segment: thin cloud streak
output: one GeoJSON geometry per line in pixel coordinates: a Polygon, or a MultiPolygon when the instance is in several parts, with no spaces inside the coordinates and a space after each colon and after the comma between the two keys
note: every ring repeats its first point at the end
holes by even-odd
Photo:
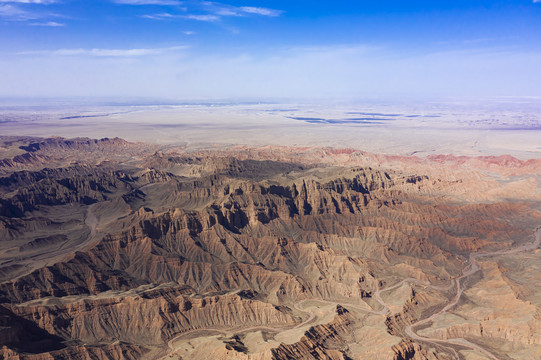
{"type": "MultiPolygon", "coordinates": [[[[243,6],[239,7],[211,1],[204,1],[200,2],[182,3],[187,6],[178,9],[187,12],[185,11],[198,12],[207,12],[203,14],[191,14],[185,15],[181,14],[161,13],[141,15],[141,17],[154,20],[163,20],[176,18],[181,19],[188,19],[211,22],[219,20],[226,17],[243,17],[253,15],[259,16],[276,17],[280,16],[284,12],[281,10],[272,9],[263,7],[243,6]]],[[[141,5],[141,0],[116,0],[117,4],[120,1],[128,3],[136,2],[141,5]]]]}
{"type": "Polygon", "coordinates": [[[11,3],[30,4],[41,4],[46,5],[55,3],[59,3],[58,2],[57,0],[0,0],[0,3],[11,3]]]}
{"type": "Polygon", "coordinates": [[[128,5],[156,5],[173,6],[182,5],[182,1],[168,0],[113,0],[113,2],[117,4],[128,5]]]}
{"type": "Polygon", "coordinates": [[[36,23],[31,23],[28,25],[34,26],[51,27],[64,27],[65,25],[65,24],[52,21],[48,21],[50,22],[36,23]]]}
{"type": "Polygon", "coordinates": [[[24,10],[14,5],[7,4],[5,5],[0,5],[0,18],[10,21],[22,21],[33,20],[38,19],[44,17],[37,13],[24,10]]]}
{"type": "Polygon", "coordinates": [[[174,15],[169,13],[160,13],[156,14],[150,14],[142,15],[139,17],[143,18],[155,20],[165,20],[174,18],[178,18],[178,15],[174,15]]]}
{"type": "Polygon", "coordinates": [[[243,6],[243,7],[238,8],[241,10],[246,13],[255,14],[265,16],[275,17],[278,16],[283,13],[283,11],[266,8],[258,7],[243,6]]]}
{"type": "Polygon", "coordinates": [[[209,1],[205,1],[200,4],[206,9],[206,10],[217,15],[224,16],[239,16],[254,15],[275,17],[280,15],[284,11],[261,7],[247,6],[243,6],[239,7],[221,3],[209,1]]]}
{"type": "Polygon", "coordinates": [[[219,16],[211,14],[196,14],[180,15],[176,15],[169,13],[159,13],[155,14],[147,14],[139,16],[142,18],[161,21],[165,20],[178,19],[184,19],[200,21],[207,22],[214,22],[220,20],[219,16]]]}
{"type": "MultiPolygon", "coordinates": [[[[48,18],[57,18],[62,16],[54,13],[39,11],[27,10],[28,8],[24,5],[15,5],[9,4],[5,1],[0,0],[0,20],[10,21],[17,22],[23,22],[48,18]]],[[[50,4],[53,2],[35,2],[32,4],[50,4]]],[[[18,2],[19,4],[23,4],[23,2],[18,2]]]]}
{"type": "Polygon", "coordinates": [[[162,54],[167,52],[171,52],[186,49],[188,46],[173,46],[175,47],[161,48],[146,48],[124,49],[101,49],[97,48],[93,49],[64,49],[40,51],[30,51],[17,53],[17,55],[36,55],[71,56],[107,57],[137,57],[162,54]]]}
{"type": "Polygon", "coordinates": [[[216,15],[207,14],[203,15],[199,15],[192,14],[188,15],[181,16],[182,18],[200,21],[208,22],[212,22],[220,20],[220,17],[216,15]]]}

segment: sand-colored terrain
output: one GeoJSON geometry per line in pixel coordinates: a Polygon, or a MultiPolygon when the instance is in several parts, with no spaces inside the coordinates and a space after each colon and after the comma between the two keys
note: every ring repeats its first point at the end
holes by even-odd
{"type": "Polygon", "coordinates": [[[0,155],[0,355],[7,359],[85,358],[122,359],[540,359],[541,293],[539,246],[541,239],[541,160],[500,156],[400,155],[378,154],[351,148],[235,145],[205,148],[193,145],[134,143],[119,139],[2,137],[0,155]]]}
{"type": "Polygon", "coordinates": [[[40,106],[0,104],[0,127],[2,135],[50,136],[104,138],[120,137],[130,141],[141,141],[166,145],[182,145],[192,148],[220,148],[233,145],[264,146],[308,146],[350,148],[391,155],[417,155],[422,156],[444,154],[475,156],[508,154],[522,159],[541,158],[541,144],[539,140],[541,129],[541,107],[536,99],[530,101],[507,99],[489,99],[475,102],[448,101],[444,102],[305,102],[274,102],[258,103],[228,102],[196,102],[165,105],[88,105],[47,102],[40,106]]]}

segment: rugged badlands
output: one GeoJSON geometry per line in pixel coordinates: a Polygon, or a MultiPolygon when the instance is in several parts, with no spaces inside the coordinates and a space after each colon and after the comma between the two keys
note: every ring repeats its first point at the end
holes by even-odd
{"type": "Polygon", "coordinates": [[[9,359],[427,359],[541,359],[541,230],[541,160],[521,161],[509,156],[476,158],[445,156],[423,158],[382,156],[349,149],[272,147],[190,151],[111,139],[84,139],[0,137],[0,358],[9,359]]]}

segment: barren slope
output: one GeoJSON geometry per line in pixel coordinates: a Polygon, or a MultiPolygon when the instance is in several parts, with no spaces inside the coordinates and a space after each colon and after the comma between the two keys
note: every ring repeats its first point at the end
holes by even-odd
{"type": "Polygon", "coordinates": [[[4,138],[0,160],[0,297],[0,357],[39,359],[56,358],[99,358],[320,359],[509,359],[536,359],[541,357],[539,292],[541,284],[536,274],[541,264],[534,242],[536,229],[541,225],[541,165],[538,160],[522,161],[512,158],[402,158],[376,155],[353,150],[302,148],[232,148],[219,152],[166,149],[119,140],[4,138]]]}

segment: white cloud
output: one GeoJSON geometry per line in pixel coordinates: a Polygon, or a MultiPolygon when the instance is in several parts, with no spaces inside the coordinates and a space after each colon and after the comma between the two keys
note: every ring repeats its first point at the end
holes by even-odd
{"type": "Polygon", "coordinates": [[[190,19],[194,20],[201,21],[211,22],[216,21],[220,19],[220,17],[216,15],[209,14],[199,15],[192,14],[188,15],[182,16],[183,18],[190,19]]]}
{"type": "Polygon", "coordinates": [[[213,11],[216,15],[225,16],[243,16],[241,13],[232,8],[218,8],[213,11]]]}
{"type": "Polygon", "coordinates": [[[275,17],[280,15],[283,11],[279,10],[272,9],[260,7],[243,6],[243,7],[238,8],[242,11],[246,13],[255,14],[264,16],[268,16],[275,17]]]}
{"type": "Polygon", "coordinates": [[[34,51],[21,52],[17,55],[46,55],[69,56],[105,57],[137,57],[162,54],[166,52],[178,51],[186,48],[186,46],[173,46],[175,47],[161,48],[145,48],[123,49],[101,49],[97,48],[91,49],[60,49],[56,50],[34,51]]]}
{"type": "Polygon", "coordinates": [[[50,22],[35,23],[31,23],[28,25],[35,26],[54,27],[61,27],[65,26],[65,24],[52,21],[48,21],[50,22]]]}
{"type": "Polygon", "coordinates": [[[284,11],[261,7],[245,6],[238,7],[226,4],[210,1],[204,1],[200,3],[205,9],[211,13],[221,16],[243,16],[251,14],[255,15],[266,16],[278,16],[284,11]]]}
{"type": "Polygon", "coordinates": [[[56,3],[59,2],[56,0],[0,0],[0,3],[15,3],[34,4],[44,4],[44,5],[56,3]]]}
{"type": "Polygon", "coordinates": [[[160,13],[156,14],[149,14],[143,15],[140,17],[154,20],[162,20],[174,18],[178,17],[177,15],[173,15],[169,13],[160,13]]]}
{"type": "Polygon", "coordinates": [[[113,0],[113,2],[118,4],[133,5],[161,5],[172,6],[181,5],[182,3],[181,1],[171,0],[113,0]]]}
{"type": "Polygon", "coordinates": [[[7,4],[5,5],[0,5],[0,18],[4,18],[5,20],[14,21],[23,21],[37,19],[41,17],[39,14],[32,12],[24,10],[14,5],[7,4]]]}
{"type": "MultiPolygon", "coordinates": [[[[26,21],[42,19],[54,17],[59,17],[60,15],[48,12],[30,10],[24,5],[12,4],[8,4],[7,1],[0,0],[0,19],[8,21],[26,21]]],[[[25,3],[42,4],[49,4],[54,2],[42,0],[39,3],[38,0],[31,2],[29,0],[25,3]]],[[[20,1],[16,2],[21,4],[26,2],[20,1]]]]}
{"type": "Polygon", "coordinates": [[[166,0],[112,0],[118,4],[143,5],[178,5],[185,4],[186,6],[180,7],[176,6],[178,10],[186,12],[188,11],[203,12],[202,14],[190,14],[186,15],[166,13],[146,14],[140,17],[155,20],[163,20],[176,18],[181,19],[188,19],[211,22],[219,20],[224,17],[240,17],[252,15],[275,17],[283,13],[283,11],[279,10],[261,7],[245,6],[239,7],[212,1],[185,2],[166,0]]]}

